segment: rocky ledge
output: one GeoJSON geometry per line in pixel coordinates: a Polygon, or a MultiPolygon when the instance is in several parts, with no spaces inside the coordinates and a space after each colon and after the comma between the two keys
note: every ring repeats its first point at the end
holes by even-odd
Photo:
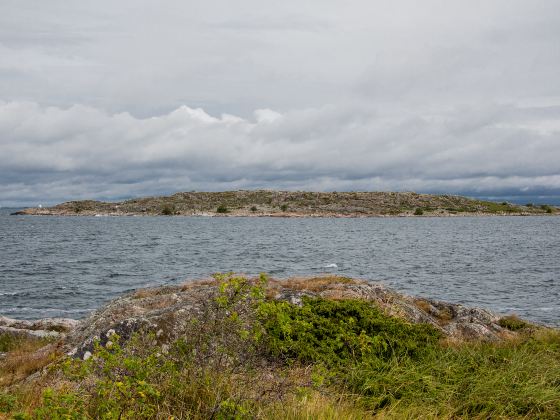
{"type": "Polygon", "coordinates": [[[33,321],[25,320],[19,320],[6,317],[0,315],[0,334],[7,334],[15,336],[34,338],[62,338],[68,333],[76,328],[81,323],[78,320],[62,318],[47,318],[33,321]]]}
{"type": "MultiPolygon", "coordinates": [[[[87,358],[93,350],[95,341],[104,346],[115,333],[125,341],[138,331],[153,332],[159,343],[171,342],[180,337],[189,321],[204,314],[207,307],[220,295],[217,281],[210,279],[190,282],[181,285],[137,290],[112,301],[83,320],[53,319],[34,321],[17,321],[2,317],[0,321],[0,332],[29,335],[35,337],[52,337],[61,339],[59,345],[68,353],[78,358],[87,358]]],[[[301,306],[303,296],[331,299],[358,299],[371,302],[387,314],[402,318],[412,323],[428,323],[435,327],[448,339],[454,341],[476,340],[497,341],[515,337],[518,329],[535,327],[530,324],[515,318],[502,316],[484,309],[473,308],[431,299],[406,296],[377,283],[334,276],[327,277],[295,278],[284,280],[269,279],[266,289],[267,296],[301,306]]]]}

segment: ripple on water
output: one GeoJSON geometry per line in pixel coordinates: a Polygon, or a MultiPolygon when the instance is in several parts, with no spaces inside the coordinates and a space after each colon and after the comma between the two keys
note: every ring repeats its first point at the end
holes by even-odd
{"type": "Polygon", "coordinates": [[[254,274],[265,272],[278,277],[332,273],[381,281],[403,292],[513,312],[537,321],[560,325],[560,218],[531,217],[471,218],[289,219],[267,218],[116,218],[48,217],[26,218],[10,217],[0,211],[0,314],[26,318],[45,316],[85,316],[88,312],[127,290],[139,287],[178,283],[188,278],[204,278],[216,271],[232,271],[254,274]]]}

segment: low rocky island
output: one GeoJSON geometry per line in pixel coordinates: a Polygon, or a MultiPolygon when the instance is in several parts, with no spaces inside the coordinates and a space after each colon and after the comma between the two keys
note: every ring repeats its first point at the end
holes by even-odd
{"type": "Polygon", "coordinates": [[[24,322],[0,317],[0,413],[17,418],[369,418],[491,418],[558,418],[560,414],[560,331],[494,312],[426,298],[406,296],[377,283],[337,276],[286,279],[253,278],[225,273],[208,280],[192,281],[180,285],[137,290],[112,301],[81,321],[57,319],[24,322]]]}
{"type": "Polygon", "coordinates": [[[52,207],[44,208],[30,208],[14,213],[21,215],[56,215],[109,216],[138,215],[226,216],[318,217],[364,217],[397,216],[469,216],[492,215],[551,215],[560,214],[560,210],[556,207],[547,205],[517,205],[506,202],[495,202],[478,200],[460,196],[444,195],[418,194],[413,192],[321,192],[256,190],[251,191],[201,192],[182,192],[167,196],[132,199],[120,202],[107,202],[88,200],[66,202],[52,207]]]}

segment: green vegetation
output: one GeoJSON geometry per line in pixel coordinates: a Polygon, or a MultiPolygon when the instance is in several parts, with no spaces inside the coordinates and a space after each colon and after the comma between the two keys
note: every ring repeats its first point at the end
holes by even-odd
{"type": "Polygon", "coordinates": [[[302,307],[283,302],[272,301],[264,303],[258,308],[266,333],[268,347],[274,356],[306,363],[310,362],[329,367],[338,367],[347,365],[348,361],[381,360],[413,356],[428,345],[433,345],[439,336],[438,332],[427,325],[412,325],[393,317],[388,317],[367,302],[355,300],[345,300],[341,301],[304,298],[302,307]]]}
{"type": "MultiPolygon", "coordinates": [[[[292,419],[329,418],[357,419],[377,416],[384,418],[559,418],[560,411],[560,333],[554,330],[528,329],[512,316],[500,320],[508,329],[522,331],[518,338],[498,343],[448,343],[432,326],[410,323],[387,315],[369,302],[349,299],[303,298],[300,306],[267,298],[267,277],[252,279],[228,274],[216,276],[218,291],[202,312],[185,325],[181,338],[169,344],[158,341],[162,338],[147,331],[124,343],[115,334],[104,348],[97,343],[93,356],[85,361],[60,357],[40,386],[26,386],[0,394],[0,411],[19,419],[159,419],[180,418],[201,419],[288,418],[292,419]]],[[[320,289],[325,282],[339,279],[309,279],[311,286],[320,289]]]]}
{"type": "Polygon", "coordinates": [[[51,341],[46,338],[34,338],[24,337],[8,333],[0,333],[0,353],[7,353],[17,351],[23,349],[22,348],[35,350],[49,343],[51,341]]]}
{"type": "Polygon", "coordinates": [[[420,208],[416,208],[414,212],[414,215],[423,215],[424,213],[424,211],[420,208]]]}
{"type": "Polygon", "coordinates": [[[164,205],[161,211],[161,215],[165,215],[167,216],[174,215],[176,211],[174,206],[169,204],[165,204],[167,205],[164,205]]]}
{"type": "Polygon", "coordinates": [[[517,331],[530,327],[530,325],[526,322],[514,315],[512,315],[501,318],[498,323],[502,327],[512,331],[517,331]]]}
{"type": "Polygon", "coordinates": [[[229,212],[228,208],[224,205],[219,205],[217,208],[216,212],[220,214],[224,214],[229,212]]]}
{"type": "Polygon", "coordinates": [[[8,352],[13,350],[19,346],[21,339],[18,337],[14,335],[10,334],[1,334],[0,337],[0,352],[8,352]]]}
{"type": "Polygon", "coordinates": [[[280,208],[282,212],[286,212],[288,209],[288,205],[286,204],[282,204],[280,207],[280,208]]]}
{"type": "Polygon", "coordinates": [[[499,203],[493,202],[489,202],[483,201],[485,202],[481,202],[481,210],[485,212],[493,213],[497,214],[508,213],[518,213],[521,211],[519,207],[505,202],[499,203]]]}
{"type": "Polygon", "coordinates": [[[255,212],[259,209],[255,206],[252,206],[250,210],[252,211],[250,212],[255,212]]]}

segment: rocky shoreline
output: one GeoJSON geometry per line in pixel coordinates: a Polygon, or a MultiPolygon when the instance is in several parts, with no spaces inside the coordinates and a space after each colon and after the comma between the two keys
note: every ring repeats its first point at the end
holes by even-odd
{"type": "Polygon", "coordinates": [[[467,197],[444,195],[418,194],[413,192],[337,192],[275,191],[261,190],[257,191],[196,192],[181,192],[170,196],[138,198],[119,202],[107,202],[88,200],[66,202],[52,207],[28,208],[12,214],[16,215],[83,216],[149,216],[162,215],[169,216],[272,217],[419,217],[426,216],[433,217],[527,215],[559,215],[560,211],[557,207],[545,205],[536,206],[529,203],[524,206],[503,202],[499,203],[472,199],[467,197]]]}

